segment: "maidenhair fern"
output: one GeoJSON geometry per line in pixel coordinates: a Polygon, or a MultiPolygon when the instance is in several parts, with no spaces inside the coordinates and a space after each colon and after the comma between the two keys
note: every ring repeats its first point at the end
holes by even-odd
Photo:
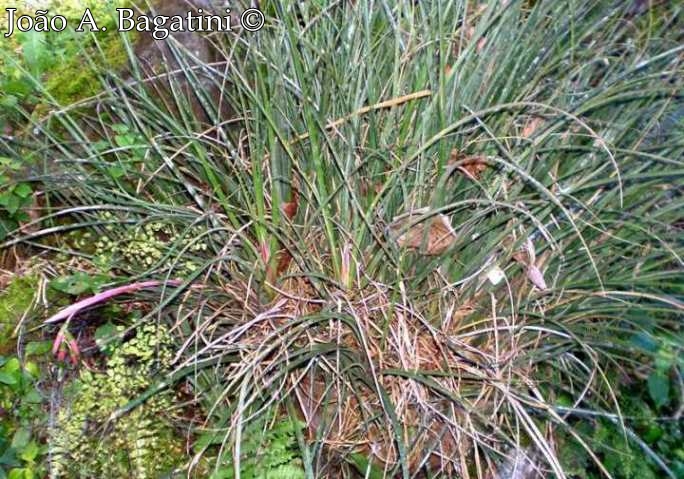
{"type": "Polygon", "coordinates": [[[138,479],[155,478],[173,466],[173,458],[181,456],[181,450],[174,441],[172,428],[160,419],[172,403],[169,393],[157,394],[137,408],[115,421],[110,420],[113,413],[151,386],[153,380],[168,369],[171,359],[171,341],[167,330],[152,325],[139,328],[135,337],[121,344],[113,353],[103,373],[95,373],[84,369],[73,385],[73,401],[71,405],[61,410],[51,436],[51,478],[129,477],[138,479]]]}
{"type": "MultiPolygon", "coordinates": [[[[151,268],[174,269],[176,273],[187,274],[192,273],[197,267],[196,261],[191,258],[207,249],[207,244],[196,239],[202,237],[204,230],[199,227],[193,227],[186,231],[180,230],[173,225],[157,221],[127,229],[120,237],[112,238],[105,235],[98,236],[94,242],[94,249],[95,263],[104,271],[110,271],[116,268],[122,267],[134,270],[147,270],[151,268]],[[182,248],[185,252],[183,261],[176,263],[176,256],[167,254],[172,245],[179,237],[180,241],[176,246],[182,248]]],[[[91,232],[86,232],[75,241],[75,246],[81,250],[86,250],[93,241],[95,235],[91,232]]],[[[104,212],[100,219],[110,222],[120,220],[110,212],[104,212]]],[[[111,224],[107,231],[114,230],[111,224]]]]}

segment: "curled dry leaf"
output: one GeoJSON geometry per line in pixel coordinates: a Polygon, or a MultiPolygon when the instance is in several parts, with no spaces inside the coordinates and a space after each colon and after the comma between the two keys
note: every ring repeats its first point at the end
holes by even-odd
{"type": "Polygon", "coordinates": [[[529,262],[528,255],[526,251],[522,250],[519,250],[512,254],[512,259],[517,262],[521,264],[526,266],[529,262]]]}
{"type": "Polygon", "coordinates": [[[484,50],[486,46],[487,40],[485,37],[481,37],[478,41],[476,46],[476,50],[479,54],[480,53],[484,50]]]}
{"type": "MultiPolygon", "coordinates": [[[[297,189],[293,187],[291,201],[285,202],[281,205],[281,211],[289,221],[293,220],[298,211],[299,199],[299,194],[297,189]]],[[[286,248],[282,248],[277,253],[278,263],[275,271],[278,276],[285,272],[291,263],[292,257],[290,253],[286,248]]],[[[267,271],[267,277],[270,281],[274,281],[272,265],[269,265],[267,271]]]]}
{"type": "Polygon", "coordinates": [[[448,166],[456,166],[463,174],[471,179],[478,179],[487,167],[487,163],[483,155],[476,155],[468,156],[461,153],[457,150],[453,149],[450,154],[450,158],[448,162],[448,166]]]}
{"type": "Polygon", "coordinates": [[[262,241],[259,245],[259,253],[264,264],[268,264],[270,257],[270,249],[268,244],[266,241],[262,241]]]}
{"type": "Polygon", "coordinates": [[[351,273],[352,259],[351,253],[352,251],[352,246],[350,243],[346,243],[341,251],[341,281],[343,285],[349,287],[353,278],[352,271],[351,273]]]}
{"type": "Polygon", "coordinates": [[[359,188],[359,192],[362,196],[366,196],[369,194],[370,190],[370,184],[368,180],[364,179],[360,179],[359,184],[358,182],[359,188]]]}
{"type": "Polygon", "coordinates": [[[525,248],[526,250],[531,264],[535,264],[537,263],[536,254],[535,248],[531,238],[529,237],[528,237],[525,244],[525,248]]]}
{"type": "Polygon", "coordinates": [[[530,238],[528,238],[522,248],[514,252],[512,256],[513,260],[523,265],[527,266],[531,264],[536,264],[536,254],[533,242],[530,238]]]}
{"type": "Polygon", "coordinates": [[[524,266],[526,270],[527,278],[531,281],[534,286],[543,291],[548,288],[544,278],[543,274],[537,265],[535,249],[531,239],[528,238],[523,248],[515,252],[512,256],[513,260],[524,266]]]}
{"type": "MultiPolygon", "coordinates": [[[[485,49],[487,41],[486,37],[482,35],[477,41],[476,45],[476,49],[477,53],[481,53],[485,49]]],[[[469,26],[465,32],[465,38],[471,41],[475,36],[476,30],[474,26],[469,26]]],[[[486,9],[486,4],[483,8],[486,9]]]]}
{"type": "Polygon", "coordinates": [[[530,281],[539,289],[543,291],[547,289],[547,286],[542,273],[537,266],[532,264],[528,266],[527,271],[527,276],[530,281]]]}
{"type": "Polygon", "coordinates": [[[450,320],[456,324],[461,323],[459,322],[475,312],[476,308],[469,302],[461,305],[451,314],[450,320]]]}
{"type": "MultiPolygon", "coordinates": [[[[422,254],[429,255],[439,255],[445,251],[454,244],[457,236],[451,225],[449,218],[443,214],[439,214],[418,223],[414,223],[417,219],[417,214],[412,214],[405,218],[395,221],[390,227],[394,234],[398,245],[406,248],[420,250],[422,254]],[[425,243],[425,249],[421,248],[425,243]]],[[[418,213],[423,213],[426,211],[421,209],[418,213]]]]}
{"type": "Polygon", "coordinates": [[[289,219],[291,220],[296,214],[297,210],[297,204],[293,202],[287,202],[282,204],[282,211],[285,216],[289,219]]]}
{"type": "Polygon", "coordinates": [[[383,183],[379,181],[372,184],[369,180],[362,179],[359,184],[359,191],[362,196],[367,196],[371,191],[379,195],[383,188],[383,183]]]}
{"type": "Polygon", "coordinates": [[[297,213],[298,209],[298,192],[295,188],[292,191],[292,201],[282,203],[281,210],[286,217],[291,221],[297,213]]]}

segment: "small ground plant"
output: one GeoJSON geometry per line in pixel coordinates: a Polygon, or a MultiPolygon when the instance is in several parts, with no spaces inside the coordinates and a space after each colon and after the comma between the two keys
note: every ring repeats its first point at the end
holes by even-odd
{"type": "Polygon", "coordinates": [[[2,411],[2,418],[0,422],[0,477],[12,479],[30,479],[42,477],[46,469],[43,459],[45,450],[40,433],[45,428],[46,416],[44,409],[44,398],[37,385],[41,372],[37,364],[32,361],[22,364],[17,357],[0,357],[0,407],[2,411]]]}
{"type": "MultiPolygon", "coordinates": [[[[77,380],[68,386],[73,389],[64,395],[71,404],[62,407],[51,433],[51,475],[56,478],[63,477],[116,477],[155,478],[174,469],[182,452],[171,427],[161,419],[173,404],[168,392],[156,395],[128,414],[117,417],[116,413],[164,377],[171,359],[170,338],[167,331],[151,324],[138,329],[135,336],[113,348],[104,348],[111,352],[103,371],[82,370],[77,380]]],[[[102,340],[113,341],[117,335],[102,340]]]]}

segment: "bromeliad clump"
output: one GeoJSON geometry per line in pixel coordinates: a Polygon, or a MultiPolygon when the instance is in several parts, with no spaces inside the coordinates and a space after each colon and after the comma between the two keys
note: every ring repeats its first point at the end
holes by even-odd
{"type": "Polygon", "coordinates": [[[179,446],[173,438],[172,427],[161,419],[172,403],[170,393],[157,394],[129,413],[113,420],[113,414],[149,388],[170,366],[172,355],[170,334],[164,328],[148,324],[139,329],[134,337],[115,348],[103,371],[99,372],[83,370],[77,380],[71,385],[73,401],[70,405],[61,409],[51,435],[52,457],[51,463],[52,477],[132,477],[139,478],[158,477],[160,473],[173,469],[174,464],[172,458],[181,456],[179,446]]]}

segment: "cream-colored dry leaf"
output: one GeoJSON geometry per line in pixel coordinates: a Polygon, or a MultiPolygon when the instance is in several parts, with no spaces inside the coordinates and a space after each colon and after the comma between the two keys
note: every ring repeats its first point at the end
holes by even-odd
{"type": "Polygon", "coordinates": [[[533,284],[536,287],[540,290],[544,291],[548,289],[548,287],[546,283],[542,272],[537,266],[532,264],[527,269],[527,277],[533,284]]]}
{"type": "Polygon", "coordinates": [[[536,254],[533,242],[529,237],[523,247],[512,254],[512,259],[522,265],[525,269],[527,278],[531,281],[534,286],[543,291],[548,289],[543,273],[537,264],[536,254]]]}
{"type": "Polygon", "coordinates": [[[506,278],[504,271],[497,265],[493,265],[489,270],[488,269],[486,274],[488,279],[492,285],[497,285],[506,278]]]}
{"type": "Polygon", "coordinates": [[[394,232],[399,233],[405,230],[408,225],[408,230],[398,235],[395,235],[397,243],[400,247],[418,250],[423,254],[428,255],[439,255],[453,245],[457,237],[456,233],[452,227],[449,218],[442,214],[438,214],[430,218],[417,224],[413,224],[416,220],[416,216],[412,215],[400,220],[394,222],[391,228],[394,232]]]}

